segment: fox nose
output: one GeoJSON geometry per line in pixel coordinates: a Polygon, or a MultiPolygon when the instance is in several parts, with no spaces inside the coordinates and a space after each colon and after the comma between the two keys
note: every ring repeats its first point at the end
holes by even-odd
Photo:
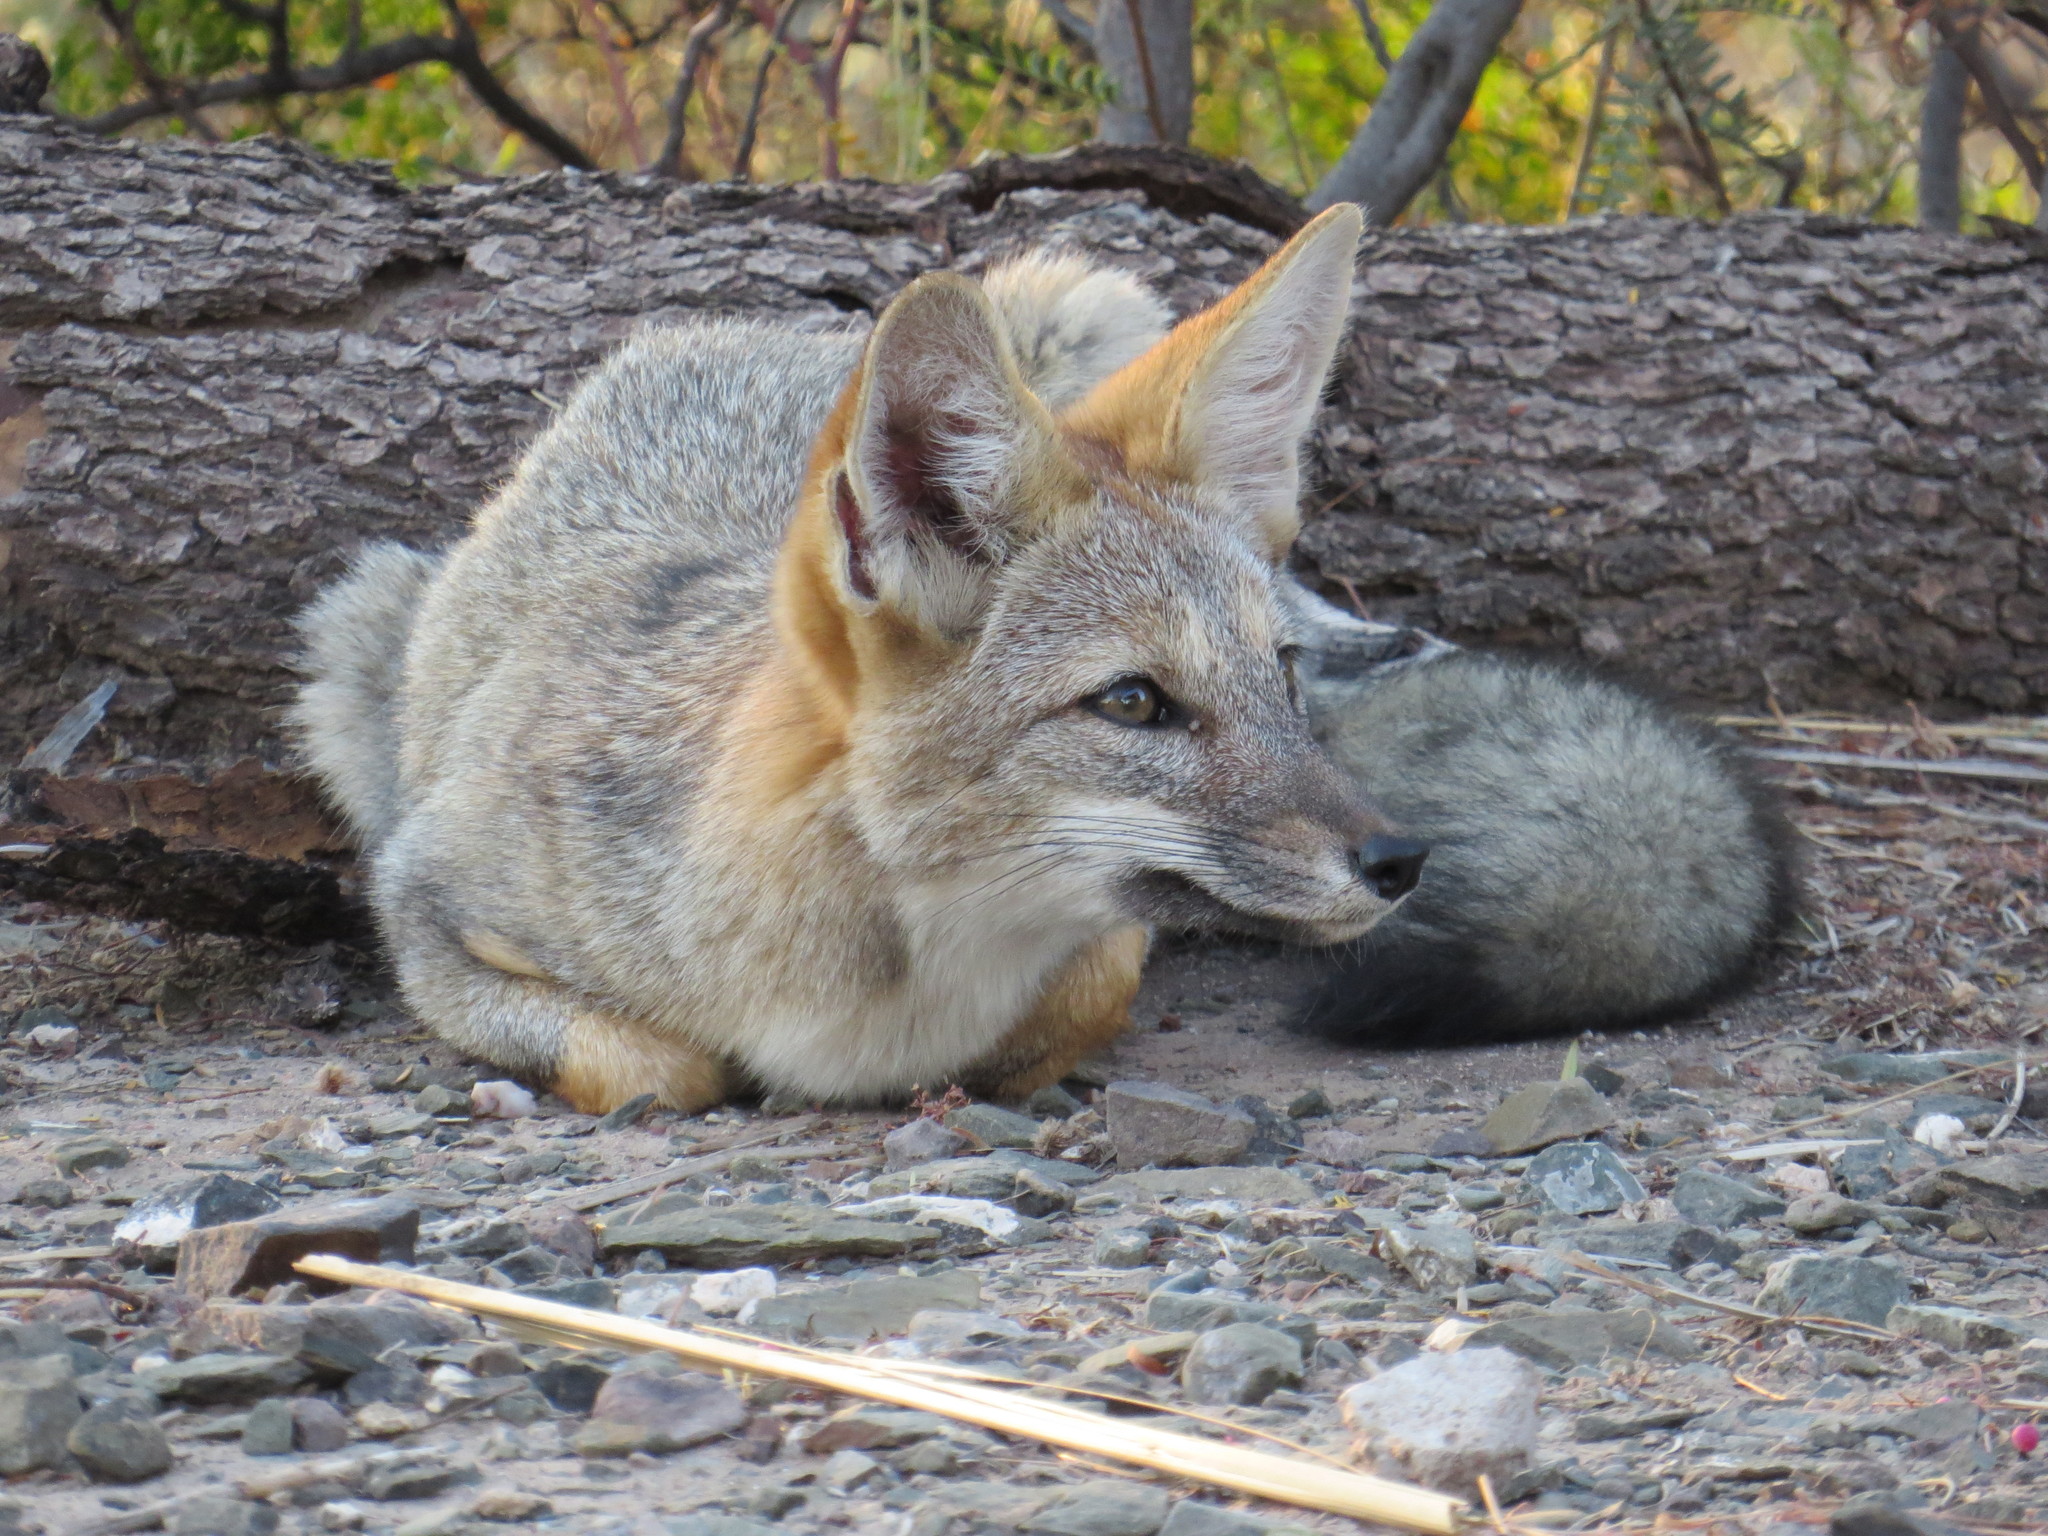
{"type": "Polygon", "coordinates": [[[1384,900],[1393,901],[1411,892],[1417,884],[1429,852],[1428,845],[1412,839],[1389,835],[1374,835],[1355,853],[1360,878],[1384,900]]]}

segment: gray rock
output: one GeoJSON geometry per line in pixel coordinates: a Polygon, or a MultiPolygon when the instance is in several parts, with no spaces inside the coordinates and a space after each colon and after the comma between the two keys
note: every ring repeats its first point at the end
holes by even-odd
{"type": "Polygon", "coordinates": [[[586,1457],[619,1456],[638,1451],[660,1454],[681,1450],[740,1431],[749,1414],[740,1397],[715,1378],[688,1372],[665,1376],[641,1370],[613,1374],[595,1397],[589,1422],[575,1436],[574,1449],[586,1457]]]}
{"type": "Polygon", "coordinates": [[[1950,1400],[1895,1410],[1857,1421],[1853,1428],[1863,1433],[1884,1433],[1935,1445],[1949,1445],[1974,1438],[1983,1424],[1984,1414],[1975,1404],[1961,1400],[1950,1400]]]}
{"type": "Polygon", "coordinates": [[[124,1399],[103,1403],[87,1410],[68,1432],[66,1446],[94,1480],[129,1484],[153,1478],[172,1467],[173,1455],[164,1431],[155,1421],[145,1401],[135,1394],[124,1399]]]}
{"type": "Polygon", "coordinates": [[[1156,1536],[1168,1516],[1169,1498],[1164,1489],[1147,1484],[1119,1481],[1104,1481],[1085,1484],[1066,1491],[1021,1525],[1021,1529],[1039,1536],[1156,1536]]]}
{"type": "Polygon", "coordinates": [[[778,1528],[748,1518],[726,1514],[698,1513],[665,1519],[662,1527],[667,1536],[777,1536],[778,1528]]]}
{"type": "Polygon", "coordinates": [[[891,1172],[954,1158],[969,1146],[968,1138],[927,1116],[921,1116],[887,1133],[883,1140],[885,1171],[891,1172]]]}
{"type": "Polygon", "coordinates": [[[1614,1221],[1598,1221],[1545,1236],[1544,1247],[1580,1251],[1589,1257],[1648,1261],[1680,1272],[1702,1261],[1732,1266],[1742,1254],[1737,1244],[1704,1228],[1677,1221],[1631,1223],[1614,1221]]]}
{"type": "Polygon", "coordinates": [[[468,1118],[473,1107],[469,1093],[439,1084],[430,1084],[411,1096],[411,1106],[415,1112],[437,1118],[468,1118]]]}
{"type": "Polygon", "coordinates": [[[1033,1335],[1021,1324],[998,1313],[950,1310],[921,1311],[910,1320],[909,1341],[918,1354],[930,1358],[966,1361],[985,1359],[1004,1353],[1032,1340],[1033,1335]]]}
{"type": "Polygon", "coordinates": [[[508,1159],[499,1169],[500,1181],[508,1186],[559,1173],[566,1160],[563,1153],[553,1149],[542,1150],[519,1154],[508,1159]]]}
{"type": "Polygon", "coordinates": [[[1945,1161],[1928,1147],[1909,1139],[1888,1126],[1880,1144],[1847,1147],[1833,1162],[1833,1172],[1851,1198],[1870,1200],[1880,1198],[1897,1186],[1942,1167],[1945,1161]]]}
{"type": "Polygon", "coordinates": [[[1153,1169],[1117,1174],[1103,1181],[1096,1193],[1133,1198],[1172,1199],[1226,1198],[1262,1205],[1304,1206],[1317,1202],[1315,1188],[1299,1175],[1274,1167],[1218,1167],[1153,1169]]]}
{"type": "Polygon", "coordinates": [[[72,1139],[59,1144],[51,1153],[51,1160],[60,1176],[69,1178],[84,1172],[125,1167],[130,1160],[131,1154],[126,1146],[109,1138],[96,1136],[72,1139]]]}
{"type": "Polygon", "coordinates": [[[1485,1121],[1480,1130],[1498,1155],[1507,1156],[1536,1150],[1552,1143],[1591,1135],[1611,1125],[1615,1116],[1603,1098],[1580,1077],[1562,1081],[1547,1081],[1530,1084],[1512,1093],[1485,1121]]]}
{"type": "Polygon", "coordinates": [[[703,1270],[722,1270],[758,1265],[781,1266],[806,1260],[839,1257],[899,1257],[939,1242],[939,1234],[927,1226],[873,1220],[840,1214],[821,1207],[791,1203],[771,1206],[750,1205],[677,1211],[603,1229],[600,1247],[608,1253],[655,1250],[674,1264],[703,1270]]]}
{"type": "Polygon", "coordinates": [[[1040,1178],[1078,1188],[1100,1182],[1106,1176],[1085,1164],[1060,1158],[1043,1158],[1017,1148],[997,1148],[984,1159],[987,1163],[1031,1173],[1040,1178]]]}
{"type": "Polygon", "coordinates": [[[1174,1505],[1158,1536],[1266,1536],[1272,1528],[1268,1522],[1255,1516],[1190,1499],[1183,1499],[1174,1505]]]}
{"type": "Polygon", "coordinates": [[[1022,1215],[1037,1219],[1044,1219],[1072,1210],[1076,1199],[1074,1187],[1066,1182],[1046,1178],[1028,1169],[1020,1169],[1015,1176],[1015,1184],[1009,1199],[1010,1205],[1022,1215]]]}
{"type": "Polygon", "coordinates": [[[831,1491],[844,1494],[858,1487],[881,1470],[881,1462],[859,1451],[841,1450],[829,1456],[819,1474],[819,1482],[831,1491]]]}
{"type": "Polygon", "coordinates": [[[1635,1355],[1646,1349],[1680,1360],[1695,1359],[1699,1352],[1691,1337],[1649,1308],[1629,1308],[1611,1312],[1559,1307],[1547,1312],[1486,1323],[1466,1341],[1466,1348],[1502,1348],[1547,1367],[1561,1371],[1575,1364],[1594,1364],[1612,1354],[1635,1355]]]}
{"type": "Polygon", "coordinates": [[[961,1198],[1003,1201],[1012,1197],[1019,1170],[985,1157],[952,1158],[916,1165],[891,1173],[884,1173],[871,1181],[871,1197],[879,1199],[897,1195],[930,1192],[961,1198]]]}
{"type": "Polygon", "coordinates": [[[1432,1224],[1417,1226],[1396,1225],[1386,1228],[1382,1240],[1387,1254],[1407,1272],[1421,1290],[1434,1295],[1447,1295],[1472,1282],[1477,1276],[1477,1252],[1473,1234],[1461,1228],[1432,1224]]]}
{"type": "Polygon", "coordinates": [[[1574,1422],[1574,1439],[1582,1444],[1632,1438],[1653,1430],[1681,1427],[1698,1415],[1699,1409],[1678,1408],[1629,1413],[1590,1413],[1579,1416],[1574,1422]]]}
{"type": "Polygon", "coordinates": [[[1983,1158],[1971,1158],[1942,1168],[1936,1178],[1946,1196],[2014,1210],[2035,1210],[2048,1208],[2048,1152],[2033,1151],[1983,1158]]]}
{"type": "Polygon", "coordinates": [[[1470,1341],[1454,1354],[1422,1354],[1344,1392],[1339,1400],[1345,1421],[1361,1436],[1366,1454],[1383,1474],[1408,1478],[1453,1494],[1468,1495],[1482,1472],[1497,1482],[1523,1470],[1531,1461],[1538,1435],[1537,1404],[1542,1378],[1528,1362],[1505,1350],[1477,1347],[1470,1341]]]}
{"type": "Polygon", "coordinates": [[[1883,1325],[1895,1333],[1932,1342],[1959,1353],[1978,1353],[1990,1349],[2019,1347],[2031,1339],[2048,1337],[2048,1323],[2033,1318],[2005,1316],[1958,1307],[1907,1303],[1892,1307],[1883,1325]]]}
{"type": "Polygon", "coordinates": [[[217,1496],[199,1496],[185,1499],[165,1518],[164,1527],[169,1536],[272,1536],[279,1526],[279,1512],[270,1505],[217,1496]]]}
{"type": "Polygon", "coordinates": [[[794,1340],[813,1339],[856,1344],[904,1333],[917,1313],[952,1309],[970,1313],[982,1305],[979,1278],[973,1271],[962,1268],[922,1277],[888,1276],[858,1280],[840,1287],[768,1297],[756,1303],[748,1325],[751,1330],[794,1340]]]}
{"type": "Polygon", "coordinates": [[[1820,1069],[1849,1082],[1895,1087],[1925,1084],[1951,1075],[1964,1067],[1993,1065],[2011,1059],[2007,1053],[1980,1051],[1946,1051],[1920,1054],[1852,1053],[1821,1062],[1820,1069]]]}
{"type": "Polygon", "coordinates": [[[1139,1228],[1111,1228],[1096,1236],[1092,1251],[1093,1261],[1100,1266],[1116,1269],[1129,1269],[1143,1266],[1148,1262],[1153,1239],[1151,1233],[1139,1228]]]}
{"type": "Polygon", "coordinates": [[[1544,1205],[1563,1214],[1577,1216],[1608,1213],[1647,1197],[1642,1185],[1611,1150],[1599,1142],[1574,1141],[1551,1145],[1530,1162],[1523,1178],[1544,1205]]]}
{"type": "Polygon", "coordinates": [[[307,1379],[311,1371],[297,1359],[263,1354],[216,1352],[199,1355],[137,1374],[137,1385],[161,1399],[199,1405],[252,1403],[266,1397],[283,1395],[307,1379]]]}
{"type": "Polygon", "coordinates": [[[945,1116],[945,1125],[985,1147],[1027,1149],[1035,1145],[1039,1123],[1028,1116],[992,1105],[976,1103],[954,1110],[945,1116]]]}
{"type": "Polygon", "coordinates": [[[1912,1101],[1908,1122],[1916,1126],[1924,1118],[1934,1115],[1947,1115],[1962,1121],[1970,1131],[1980,1134],[1989,1130],[2003,1113],[2006,1106],[2002,1101],[1955,1093],[1942,1093],[1923,1096],[1912,1101]]]}
{"type": "Polygon", "coordinates": [[[1497,1155],[1492,1141],[1478,1127],[1461,1126],[1450,1128],[1437,1136],[1429,1146],[1430,1156],[1441,1158],[1491,1158],[1497,1155]]]}
{"type": "Polygon", "coordinates": [[[363,1476],[361,1487],[365,1496],[380,1501],[414,1500],[434,1497],[474,1475],[470,1469],[426,1452],[401,1452],[388,1461],[375,1461],[363,1476]]]}
{"type": "Polygon", "coordinates": [[[1256,1406],[1277,1389],[1299,1385],[1304,1357],[1300,1342],[1289,1335],[1252,1323],[1238,1323],[1199,1334],[1183,1359],[1181,1381],[1190,1400],[1196,1403],[1256,1406]]]}
{"type": "Polygon", "coordinates": [[[114,1229],[114,1242],[132,1244],[141,1250],[145,1263],[151,1267],[174,1265],[179,1241],[192,1230],[258,1218],[277,1209],[282,1202],[266,1189],[217,1172],[202,1180],[185,1182],[138,1202],[114,1229]]]}
{"type": "Polygon", "coordinates": [[[1803,1255],[1770,1264],[1755,1305],[1780,1315],[1799,1313],[1857,1321],[1883,1326],[1892,1309],[1911,1301],[1910,1286],[1904,1274],[1895,1267],[1868,1258],[1803,1255]]]}
{"type": "Polygon", "coordinates": [[[304,1331],[296,1351],[298,1359],[322,1372],[349,1376],[373,1366],[395,1346],[425,1346],[451,1342],[461,1336],[461,1324],[453,1315],[421,1306],[384,1302],[368,1304],[345,1301],[321,1301],[304,1310],[304,1331]]]}
{"type": "Polygon", "coordinates": [[[1235,1293],[1209,1290],[1190,1293],[1163,1289],[1154,1291],[1146,1303],[1145,1326],[1159,1333],[1200,1333],[1240,1323],[1256,1323],[1294,1337],[1304,1350],[1314,1347],[1316,1326],[1313,1318],[1285,1312],[1280,1306],[1245,1298],[1235,1293]]]}
{"type": "Polygon", "coordinates": [[[564,1412],[581,1414],[590,1412],[600,1391],[610,1378],[611,1372],[603,1363],[583,1357],[571,1356],[564,1359],[550,1361],[530,1374],[529,1383],[557,1409],[564,1412]]]}
{"type": "Polygon", "coordinates": [[[1080,1099],[1060,1085],[1050,1085],[1034,1092],[1025,1102],[1025,1112],[1039,1118],[1068,1119],[1087,1108],[1080,1099]]]}
{"type": "Polygon", "coordinates": [[[934,1413],[865,1404],[840,1411],[804,1438],[803,1449],[810,1455],[828,1455],[843,1449],[867,1451],[894,1449],[916,1444],[947,1433],[953,1422],[934,1413]]]}
{"type": "Polygon", "coordinates": [[[1699,1169],[1686,1169],[1675,1181],[1670,1198],[1680,1217],[1699,1226],[1721,1232],[1768,1216],[1782,1214],[1786,1208],[1786,1201],[1739,1179],[1699,1169]]]}
{"type": "Polygon", "coordinates": [[[258,1403],[245,1415],[241,1438],[241,1449],[245,1455],[255,1457],[286,1455],[294,1450],[294,1426],[291,1400],[287,1398],[269,1398],[258,1403]]]}
{"type": "Polygon", "coordinates": [[[1880,1219],[1882,1208],[1828,1191],[1804,1196],[1794,1200],[1784,1213],[1786,1224],[1794,1232],[1809,1236],[1859,1226],[1865,1222],[1880,1219]]]}
{"type": "Polygon", "coordinates": [[[1243,1158],[1258,1128],[1254,1117],[1238,1107],[1220,1105],[1199,1095],[1160,1083],[1112,1082],[1104,1092],[1102,1107],[1110,1139],[1120,1168],[1203,1168],[1235,1163],[1243,1158]]]}
{"type": "Polygon", "coordinates": [[[53,1210],[68,1208],[76,1199],[76,1186],[62,1178],[51,1177],[29,1179],[21,1183],[9,1198],[11,1203],[34,1208],[53,1210]]]}
{"type": "Polygon", "coordinates": [[[348,1444],[351,1434],[349,1421],[333,1404],[320,1397],[302,1397],[291,1400],[294,1448],[302,1452],[327,1453],[339,1450],[348,1444]]]}
{"type": "Polygon", "coordinates": [[[394,1196],[373,1199],[311,1200],[252,1220],[231,1222],[189,1232],[178,1244],[177,1277],[180,1289],[201,1300],[297,1280],[291,1265],[309,1253],[329,1253],[363,1262],[411,1264],[420,1220],[414,1203],[394,1196]]]}
{"type": "Polygon", "coordinates": [[[650,1092],[637,1095],[618,1105],[598,1119],[596,1129],[601,1132],[615,1132],[627,1129],[639,1123],[658,1103],[658,1095],[650,1092]]]}

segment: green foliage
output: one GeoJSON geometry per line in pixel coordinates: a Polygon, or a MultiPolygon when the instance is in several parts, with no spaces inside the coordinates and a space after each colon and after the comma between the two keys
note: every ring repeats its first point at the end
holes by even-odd
{"type": "MultiPolygon", "coordinates": [[[[1479,90],[1443,170],[1406,216],[1535,222],[1600,211],[1699,214],[1779,204],[1890,219],[1912,217],[1921,31],[1908,13],[1866,0],[1530,0],[1479,90]]],[[[919,179],[986,154],[1053,151],[1085,139],[1114,88],[1085,48],[1069,42],[1034,0],[866,0],[865,19],[845,63],[842,118],[832,134],[845,173],[919,179]]],[[[1196,0],[1194,145],[1305,193],[1337,158],[1385,83],[1351,0],[1196,0]]],[[[659,144],[685,32],[712,0],[462,0],[498,79],[607,168],[632,169],[659,144]]],[[[152,96],[151,78],[177,84],[237,78],[264,69],[271,41],[248,0],[0,0],[0,28],[25,33],[51,57],[58,108],[82,120],[152,96]],[[128,19],[125,46],[108,17],[128,19]]],[[[429,62],[348,90],[207,108],[199,117],[214,136],[286,132],[341,156],[386,159],[412,180],[501,173],[550,163],[482,106],[453,69],[429,62]]],[[[842,0],[801,0],[788,43],[769,66],[752,173],[764,181],[816,176],[826,138],[816,68],[842,15],[842,0]]],[[[694,175],[727,175],[780,0],[745,0],[734,23],[713,46],[686,119],[685,160],[694,175]]],[[[447,29],[442,0],[290,0],[290,40],[296,64],[330,65],[349,47],[353,2],[365,44],[447,29]]],[[[1981,211],[2029,219],[2034,199],[2009,151],[1979,125],[1965,143],[1973,200],[1981,211]]],[[[1429,11],[1431,0],[1366,0],[1396,57],[1429,11]]],[[[194,130],[180,109],[126,130],[156,136],[194,130]]]]}

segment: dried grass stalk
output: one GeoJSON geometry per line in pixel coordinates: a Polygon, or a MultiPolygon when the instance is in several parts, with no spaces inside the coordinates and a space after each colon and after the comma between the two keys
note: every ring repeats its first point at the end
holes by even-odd
{"type": "Polygon", "coordinates": [[[1040,1401],[1023,1394],[932,1377],[920,1380],[856,1357],[768,1347],[325,1255],[299,1260],[298,1272],[333,1282],[398,1291],[583,1346],[602,1345],[665,1351],[699,1366],[796,1381],[829,1390],[942,1415],[1004,1434],[1150,1468],[1220,1488],[1315,1510],[1446,1536],[1467,1529],[1469,1508],[1463,1500],[1414,1486],[1176,1433],[1124,1423],[1059,1403],[1040,1401]]]}

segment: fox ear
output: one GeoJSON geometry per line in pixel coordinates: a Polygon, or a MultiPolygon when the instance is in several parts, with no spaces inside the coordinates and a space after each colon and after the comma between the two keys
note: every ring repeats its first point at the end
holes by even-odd
{"type": "Polygon", "coordinates": [[[1346,321],[1362,216],[1357,206],[1339,203],[1318,216],[1223,302],[1181,324],[1153,349],[1103,384],[1067,418],[1072,425],[1120,444],[1133,470],[1149,469],[1202,486],[1250,518],[1264,547],[1277,561],[1298,533],[1299,455],[1346,321]]]}
{"type": "Polygon", "coordinates": [[[888,307],[870,340],[860,365],[841,467],[828,487],[846,553],[846,587],[857,604],[887,606],[924,627],[954,637],[971,627],[982,608],[991,573],[1010,557],[1018,538],[1022,487],[1052,436],[1050,419],[1024,385],[990,302],[977,285],[952,273],[920,277],[888,307]]]}

